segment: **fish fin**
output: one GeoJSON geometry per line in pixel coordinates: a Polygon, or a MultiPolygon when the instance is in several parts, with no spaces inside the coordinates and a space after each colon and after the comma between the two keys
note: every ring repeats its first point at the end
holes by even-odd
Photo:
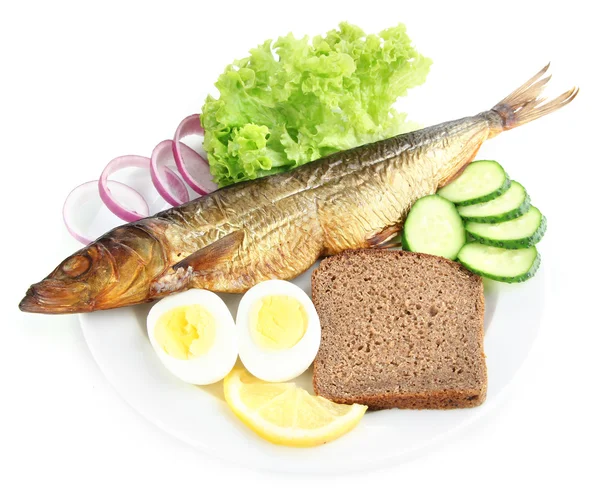
{"type": "Polygon", "coordinates": [[[366,241],[370,247],[378,247],[385,243],[394,237],[400,230],[400,226],[396,224],[384,228],[379,232],[378,232],[366,239],[366,241]]]}
{"type": "Polygon", "coordinates": [[[173,266],[173,270],[177,271],[180,268],[186,269],[190,268],[195,272],[202,272],[209,271],[216,266],[231,259],[232,254],[240,247],[245,236],[244,231],[238,230],[226,235],[220,239],[202,248],[183,259],[173,266]]]}
{"type": "Polygon", "coordinates": [[[378,249],[389,250],[394,250],[401,249],[402,247],[402,242],[400,241],[396,241],[392,242],[390,241],[378,246],[378,249]]]}
{"type": "Polygon", "coordinates": [[[578,93],[579,88],[574,87],[555,98],[548,101],[544,98],[540,96],[551,76],[541,77],[546,74],[550,64],[547,64],[544,68],[492,108],[492,111],[500,115],[502,128],[497,131],[509,130],[537,119],[546,115],[566,105],[574,99],[578,93]]]}

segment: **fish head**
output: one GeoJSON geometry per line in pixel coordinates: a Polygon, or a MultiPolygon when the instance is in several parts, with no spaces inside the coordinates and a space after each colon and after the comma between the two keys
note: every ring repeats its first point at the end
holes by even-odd
{"type": "MultiPolygon", "coordinates": [[[[57,266],[48,276],[38,283],[31,285],[19,306],[22,311],[49,314],[63,314],[87,312],[102,309],[108,309],[143,302],[149,299],[148,289],[152,279],[160,274],[165,266],[160,244],[153,236],[143,232],[120,232],[118,228],[70,256],[57,266]]],[[[127,225],[120,229],[128,229],[127,225]]]]}

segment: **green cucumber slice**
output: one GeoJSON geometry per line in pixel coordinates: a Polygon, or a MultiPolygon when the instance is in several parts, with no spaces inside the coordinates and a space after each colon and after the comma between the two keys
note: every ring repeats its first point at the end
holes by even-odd
{"type": "Polygon", "coordinates": [[[546,228],[546,219],[536,207],[532,206],[528,212],[518,218],[504,222],[495,224],[467,222],[465,228],[470,235],[476,240],[487,245],[511,249],[515,249],[529,247],[538,243],[544,235],[546,228]]]}
{"type": "Polygon", "coordinates": [[[482,276],[498,281],[510,283],[522,282],[532,277],[539,267],[541,259],[537,249],[533,247],[518,249],[506,249],[488,246],[476,242],[472,242],[465,245],[458,254],[458,260],[469,270],[482,276]]]}
{"type": "Polygon", "coordinates": [[[437,194],[446,199],[460,206],[464,206],[486,202],[492,200],[506,191],[510,185],[510,181],[506,173],[502,167],[498,162],[489,160],[481,160],[470,163],[459,177],[449,184],[438,190],[437,194]]]}
{"type": "Polygon", "coordinates": [[[519,183],[515,181],[511,181],[510,187],[501,195],[487,202],[466,206],[462,206],[458,207],[458,211],[465,221],[483,223],[495,223],[504,222],[521,216],[529,210],[530,206],[530,199],[524,187],[519,183]]]}
{"type": "Polygon", "coordinates": [[[422,198],[415,202],[406,219],[402,235],[402,245],[404,250],[425,253],[440,256],[454,260],[466,241],[466,235],[462,220],[453,203],[436,195],[430,195],[422,198]]]}

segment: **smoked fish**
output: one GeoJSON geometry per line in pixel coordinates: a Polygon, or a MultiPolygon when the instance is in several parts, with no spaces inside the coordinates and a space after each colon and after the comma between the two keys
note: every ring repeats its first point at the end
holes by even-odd
{"type": "Polygon", "coordinates": [[[229,293],[243,292],[266,279],[292,279],[306,270],[320,257],[334,254],[347,249],[380,247],[397,235],[408,212],[417,199],[433,193],[456,177],[475,156],[485,140],[550,113],[572,101],[579,89],[574,88],[549,101],[539,97],[549,79],[546,67],[491,109],[473,116],[443,123],[331,155],[288,172],[230,186],[153,216],[115,228],[66,259],[42,281],[30,287],[20,305],[20,310],[37,313],[58,314],[96,311],[146,302],[193,287],[229,293]]]}

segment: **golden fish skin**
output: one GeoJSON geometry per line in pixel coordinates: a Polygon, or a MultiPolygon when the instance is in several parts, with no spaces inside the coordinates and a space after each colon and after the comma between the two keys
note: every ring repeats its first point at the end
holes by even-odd
{"type": "Polygon", "coordinates": [[[239,246],[232,250],[226,261],[195,273],[192,286],[225,292],[242,292],[266,278],[290,279],[305,271],[322,255],[334,254],[345,249],[373,246],[384,242],[376,236],[385,229],[388,238],[395,234],[411,206],[420,197],[433,193],[444,178],[468,162],[488,135],[488,121],[482,116],[408,134],[330,156],[290,172],[232,186],[184,206],[167,211],[150,220],[150,229],[159,232],[169,258],[167,265],[171,266],[200,249],[214,243],[228,234],[242,231],[244,235],[239,246]]]}
{"type": "Polygon", "coordinates": [[[489,111],[334,154],[291,171],[227,187],[183,205],[133,223],[116,228],[65,260],[43,281],[30,287],[19,307],[24,311],[55,314],[95,311],[150,301],[171,293],[194,287],[223,292],[242,292],[266,279],[291,279],[305,271],[320,257],[349,249],[379,246],[396,234],[414,202],[421,197],[432,193],[455,177],[473,158],[485,140],[502,132],[540,117],[569,103],[578,92],[574,89],[549,102],[542,103],[539,96],[548,78],[541,79],[548,66],[489,111]]]}

